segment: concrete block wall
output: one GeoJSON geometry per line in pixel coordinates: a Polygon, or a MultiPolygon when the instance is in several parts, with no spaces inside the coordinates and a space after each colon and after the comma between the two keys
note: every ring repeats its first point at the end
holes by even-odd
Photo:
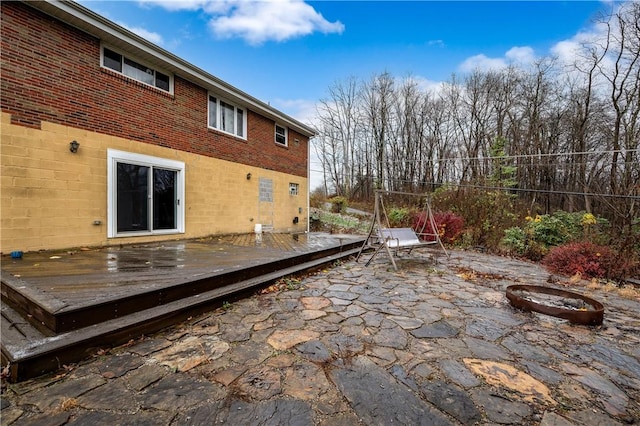
{"type": "Polygon", "coordinates": [[[259,177],[265,177],[274,181],[274,231],[305,232],[308,214],[306,202],[308,179],[297,176],[168,148],[141,144],[135,141],[50,123],[43,122],[40,130],[12,124],[10,114],[1,113],[0,162],[0,252],[7,253],[14,250],[31,251],[43,249],[60,249],[87,246],[101,246],[184,238],[193,238],[219,234],[253,232],[258,216],[259,177]],[[109,148],[185,162],[185,234],[180,234],[118,238],[107,238],[107,152],[109,148]],[[300,183],[300,196],[289,196],[289,182],[300,183]],[[74,139],[81,144],[77,153],[70,153],[69,144],[74,139]],[[295,226],[292,219],[299,216],[299,223],[295,226]],[[100,221],[100,225],[94,225],[94,221],[100,221]]]}

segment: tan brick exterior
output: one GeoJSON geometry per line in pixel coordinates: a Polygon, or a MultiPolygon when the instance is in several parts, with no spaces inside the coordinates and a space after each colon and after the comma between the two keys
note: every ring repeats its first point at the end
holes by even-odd
{"type": "Polygon", "coordinates": [[[42,130],[13,125],[9,114],[3,113],[1,122],[0,171],[0,223],[2,231],[0,249],[4,254],[14,250],[27,251],[144,242],[180,238],[194,238],[216,234],[253,232],[258,215],[258,187],[260,176],[274,180],[274,229],[278,231],[301,232],[306,230],[307,220],[306,194],[308,182],[305,178],[162,147],[152,146],[125,139],[48,123],[42,123],[42,130]],[[184,234],[107,239],[107,148],[185,162],[185,218],[186,228],[184,234]],[[300,196],[289,196],[289,182],[300,183],[300,196]],[[76,140],[81,144],[77,154],[69,152],[70,140],[76,140]],[[295,226],[292,219],[299,216],[299,223],[295,226]],[[251,172],[252,178],[247,181],[246,174],[251,172]],[[94,221],[100,221],[101,225],[93,225],[94,221]]]}

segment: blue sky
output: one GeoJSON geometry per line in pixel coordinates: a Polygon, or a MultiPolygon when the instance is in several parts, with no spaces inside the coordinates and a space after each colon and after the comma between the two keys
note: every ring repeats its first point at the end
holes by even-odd
{"type": "Polygon", "coordinates": [[[454,72],[459,76],[474,68],[499,68],[509,63],[530,62],[536,58],[554,55],[571,55],[571,47],[594,32],[592,20],[600,12],[610,10],[612,3],[589,1],[540,1],[536,2],[484,1],[332,1],[270,0],[257,3],[245,0],[180,0],[102,1],[84,0],[83,5],[133,31],[238,88],[304,122],[308,122],[317,101],[327,97],[329,86],[352,77],[367,80],[372,76],[387,71],[399,78],[410,76],[421,79],[428,85],[448,80],[454,72]]]}

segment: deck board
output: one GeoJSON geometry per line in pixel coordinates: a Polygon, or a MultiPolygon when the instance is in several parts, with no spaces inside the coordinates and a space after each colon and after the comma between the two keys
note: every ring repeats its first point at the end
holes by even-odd
{"type": "Polygon", "coordinates": [[[231,279],[236,280],[250,278],[251,268],[267,268],[261,273],[269,273],[268,267],[290,259],[295,264],[295,258],[321,251],[330,247],[342,246],[347,241],[361,241],[355,236],[335,236],[323,234],[247,234],[117,247],[78,251],[26,253],[22,259],[3,262],[3,295],[9,294],[11,300],[30,314],[39,322],[43,322],[54,331],[64,331],[56,327],[74,327],[71,313],[84,312],[93,307],[104,315],[117,315],[124,309],[129,310],[135,309],[136,300],[147,307],[215,288],[231,279]],[[106,304],[115,305],[111,314],[107,313],[106,304]],[[27,305],[27,298],[37,306],[27,305]],[[235,273],[237,278],[227,278],[235,273]]]}

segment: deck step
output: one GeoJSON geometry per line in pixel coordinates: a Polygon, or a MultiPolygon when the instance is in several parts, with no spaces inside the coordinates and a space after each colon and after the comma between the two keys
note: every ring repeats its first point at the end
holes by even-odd
{"type": "Polygon", "coordinates": [[[52,336],[46,336],[33,326],[25,321],[16,311],[2,302],[2,365],[10,363],[11,381],[21,381],[58,369],[67,364],[79,361],[104,348],[118,345],[177,323],[193,315],[204,312],[242,294],[273,282],[284,277],[318,269],[335,261],[357,255],[359,248],[352,248],[255,277],[167,303],[79,329],[52,336]]]}

